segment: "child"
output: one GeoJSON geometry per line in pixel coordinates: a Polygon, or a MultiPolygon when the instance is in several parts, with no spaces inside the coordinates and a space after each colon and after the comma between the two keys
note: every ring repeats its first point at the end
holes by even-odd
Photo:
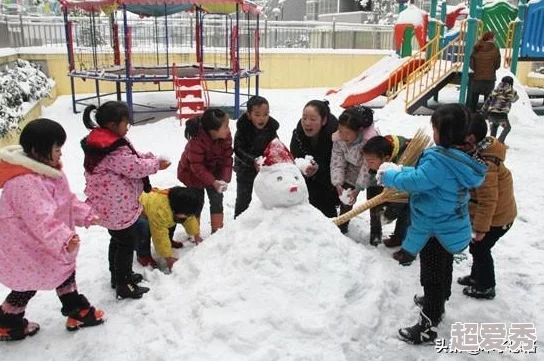
{"type": "Polygon", "coordinates": [[[338,121],[334,115],[330,112],[328,101],[311,100],[303,108],[302,120],[301,118],[293,132],[290,144],[290,151],[295,158],[304,158],[307,156],[312,156],[314,162],[303,172],[308,190],[310,204],[317,208],[327,217],[332,218],[337,216],[337,211],[336,207],[340,204],[339,197],[335,188],[331,182],[331,177],[330,169],[332,146],[332,134],[338,129],[338,121]]]}
{"type": "Polygon", "coordinates": [[[436,327],[440,321],[451,284],[453,254],[458,253],[467,247],[471,239],[471,225],[468,211],[469,189],[479,186],[483,181],[487,167],[459,149],[464,147],[470,116],[466,108],[458,104],[449,104],[438,107],[431,117],[435,146],[424,151],[416,167],[401,167],[391,163],[384,163],[378,171],[377,178],[385,187],[391,187],[410,194],[410,211],[411,223],[401,249],[393,257],[402,264],[410,264],[420,251],[420,281],[424,289],[423,304],[420,321],[412,327],[399,329],[399,334],[402,340],[415,344],[433,342],[437,336],[436,327]]]}
{"type": "Polygon", "coordinates": [[[202,202],[204,198],[204,190],[206,190],[210,204],[211,222],[212,233],[223,227],[223,193],[227,188],[232,176],[232,139],[229,127],[229,116],[220,109],[210,108],[205,111],[201,117],[193,118],[186,122],[185,136],[189,140],[181,156],[178,166],[178,179],[189,188],[197,189],[202,202]]]}
{"type": "Polygon", "coordinates": [[[494,137],[496,136],[499,125],[503,127],[503,130],[498,139],[502,143],[504,143],[506,137],[512,128],[508,119],[508,114],[511,108],[511,104],[519,99],[517,92],[513,88],[513,78],[509,76],[505,76],[487,99],[482,108],[482,112],[487,114],[487,116],[490,122],[490,135],[494,137]]]}
{"type": "MultiPolygon", "coordinates": [[[[398,135],[387,135],[385,136],[376,136],[372,138],[364,145],[362,150],[365,161],[369,169],[369,173],[376,173],[382,163],[387,162],[397,163],[406,148],[411,140],[398,135]]],[[[397,247],[401,245],[405,237],[407,228],[410,222],[409,206],[405,203],[386,203],[383,215],[389,222],[397,218],[394,233],[382,241],[386,247],[397,247]]],[[[379,224],[381,230],[381,219],[377,216],[375,222],[379,224]]]]}
{"type": "Polygon", "coordinates": [[[151,189],[148,176],[168,167],[170,162],[166,160],[160,160],[150,153],[142,154],[137,152],[126,137],[129,125],[129,109],[125,103],[117,101],[108,101],[97,108],[92,104],[84,110],[83,120],[86,127],[92,132],[80,142],[85,154],[84,162],[87,200],[100,215],[100,224],[106,228],[111,236],[108,256],[112,287],[116,288],[117,299],[129,298],[138,299],[150,289],[135,285],[143,279],[141,275],[132,273],[133,252],[138,238],[138,228],[136,223],[142,209],[138,199],[143,190],[149,191],[151,189]],[[95,118],[96,124],[91,118],[92,110],[96,110],[95,118]]]}
{"type": "Polygon", "coordinates": [[[469,250],[473,257],[473,263],[470,275],[458,279],[458,283],[465,286],[463,293],[467,296],[480,299],[493,299],[495,295],[495,279],[493,259],[491,249],[500,238],[510,229],[517,214],[516,204],[514,196],[512,175],[504,163],[506,152],[506,146],[492,137],[486,137],[487,127],[484,119],[479,114],[474,114],[469,130],[469,141],[476,146],[476,150],[486,163],[488,167],[484,182],[479,188],[471,190],[469,206],[473,232],[473,238],[469,246],[469,250]]]}
{"type": "Polygon", "coordinates": [[[237,130],[234,139],[234,148],[235,158],[234,169],[236,173],[237,189],[237,194],[235,206],[235,218],[248,208],[252,199],[253,183],[258,171],[258,166],[255,159],[263,155],[264,150],[271,141],[278,136],[279,123],[269,115],[269,104],[267,100],[260,96],[252,96],[247,103],[247,111],[237,120],[237,130]]]}
{"type": "MultiPolygon", "coordinates": [[[[340,214],[344,214],[352,209],[359,192],[369,186],[368,175],[368,170],[365,164],[362,152],[362,148],[369,139],[379,134],[373,123],[373,113],[372,109],[362,106],[347,108],[340,116],[338,122],[338,129],[332,136],[333,143],[330,168],[331,170],[331,183],[335,188],[342,202],[340,206],[340,214]],[[347,193],[347,197],[342,196],[347,193]]],[[[370,244],[377,245],[381,240],[381,226],[379,230],[374,228],[375,224],[372,220],[376,217],[376,211],[373,207],[371,210],[371,235],[370,244]]],[[[349,221],[339,226],[342,233],[347,233],[349,221]]]]}
{"type": "Polygon", "coordinates": [[[48,119],[37,119],[28,123],[20,135],[20,146],[9,146],[0,150],[0,186],[3,190],[0,201],[0,220],[2,227],[0,234],[0,282],[12,290],[0,307],[0,341],[20,340],[39,332],[39,325],[24,318],[25,311],[28,303],[38,290],[46,290],[55,289],[62,304],[61,314],[67,316],[66,327],[71,331],[83,327],[101,324],[104,320],[104,312],[91,306],[83,294],[78,293],[75,277],[76,260],[80,240],[75,231],[75,226],[89,226],[97,221],[97,217],[89,206],[77,199],[70,189],[60,161],[62,147],[66,139],[66,133],[60,124],[48,119]]]}
{"type": "Polygon", "coordinates": [[[145,266],[145,261],[150,259],[152,262],[147,263],[152,266],[156,263],[151,256],[150,245],[151,238],[159,256],[164,257],[168,267],[171,270],[177,258],[173,255],[170,230],[178,223],[182,223],[189,235],[198,237],[199,225],[196,215],[201,213],[203,205],[203,200],[198,193],[193,190],[178,186],[167,189],[158,189],[154,188],[150,193],[141,193],[140,201],[143,206],[144,210],[142,214],[145,224],[148,228],[146,234],[138,248],[139,252],[138,262],[145,266]]]}

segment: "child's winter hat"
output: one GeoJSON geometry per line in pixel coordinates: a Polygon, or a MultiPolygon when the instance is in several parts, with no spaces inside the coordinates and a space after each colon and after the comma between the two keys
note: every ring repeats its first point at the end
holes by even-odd
{"type": "Polygon", "coordinates": [[[264,161],[262,162],[262,166],[270,166],[281,163],[295,164],[293,156],[283,143],[277,138],[275,138],[269,143],[267,147],[264,151],[264,161]]]}

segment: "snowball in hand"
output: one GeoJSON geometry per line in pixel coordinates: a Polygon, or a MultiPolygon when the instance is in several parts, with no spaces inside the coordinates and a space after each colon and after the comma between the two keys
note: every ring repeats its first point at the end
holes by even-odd
{"type": "Polygon", "coordinates": [[[354,204],[356,199],[353,196],[353,191],[349,189],[344,189],[342,193],[339,198],[342,203],[346,205],[352,205],[354,204]]]}
{"type": "Polygon", "coordinates": [[[303,175],[307,176],[311,175],[308,170],[312,168],[310,167],[315,167],[315,169],[313,172],[314,174],[318,167],[317,163],[313,160],[313,156],[309,155],[306,155],[305,158],[296,158],[295,161],[296,166],[297,166],[303,175]]]}

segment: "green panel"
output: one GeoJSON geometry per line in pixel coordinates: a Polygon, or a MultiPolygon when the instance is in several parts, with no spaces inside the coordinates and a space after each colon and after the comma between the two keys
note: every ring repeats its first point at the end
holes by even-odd
{"type": "Polygon", "coordinates": [[[497,45],[501,48],[505,47],[509,23],[515,19],[517,14],[517,8],[505,2],[497,2],[490,5],[484,6],[482,18],[484,25],[484,31],[491,31],[495,34],[497,45]]]}

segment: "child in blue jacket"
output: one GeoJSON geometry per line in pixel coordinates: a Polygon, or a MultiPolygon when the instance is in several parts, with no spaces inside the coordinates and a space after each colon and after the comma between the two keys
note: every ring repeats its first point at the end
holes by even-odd
{"type": "Polygon", "coordinates": [[[487,167],[484,162],[465,154],[467,144],[465,140],[470,119],[470,114],[464,106],[457,104],[449,104],[438,107],[431,117],[435,146],[424,151],[416,167],[400,167],[392,163],[385,163],[379,169],[377,178],[385,186],[409,193],[411,223],[401,249],[393,255],[403,265],[411,263],[420,252],[420,281],[424,291],[424,297],[415,296],[414,300],[422,309],[419,322],[415,326],[399,329],[400,339],[415,344],[434,342],[437,336],[436,327],[441,320],[446,300],[449,296],[452,276],[453,254],[463,251],[469,245],[472,230],[469,216],[468,203],[470,197],[469,190],[478,186],[483,182],[487,167]]]}

